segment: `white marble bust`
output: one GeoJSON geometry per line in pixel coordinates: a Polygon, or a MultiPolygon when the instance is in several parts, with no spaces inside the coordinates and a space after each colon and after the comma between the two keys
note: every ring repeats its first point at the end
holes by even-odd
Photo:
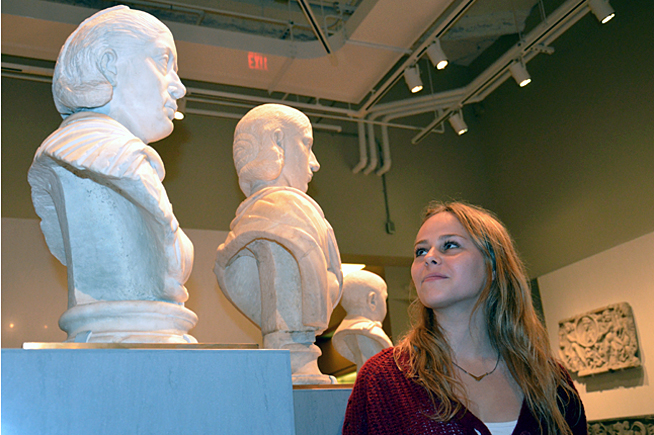
{"type": "Polygon", "coordinates": [[[335,332],[332,338],[332,343],[337,352],[347,359],[355,363],[358,371],[365,361],[385,348],[392,347],[392,342],[382,328],[382,323],[387,313],[386,301],[388,296],[386,284],[382,278],[371,272],[363,270],[347,274],[344,279],[341,305],[348,313],[335,332]]]}
{"type": "Polygon", "coordinates": [[[321,352],[315,344],[315,337],[326,329],[333,309],[340,299],[342,284],[339,253],[334,233],[318,204],[306,194],[308,184],[319,165],[312,151],[313,138],[310,120],[299,111],[284,105],[267,104],[251,109],[237,125],[234,138],[234,158],[240,186],[247,198],[238,208],[225,243],[218,247],[216,264],[214,270],[221,289],[228,299],[252,321],[262,329],[264,348],[290,350],[293,379],[294,384],[335,383],[335,378],[321,374],[316,361],[321,352]]]}
{"type": "Polygon", "coordinates": [[[164,24],[149,14],[117,5],[99,12],[84,21],[68,38],[59,55],[53,77],[54,103],[64,119],[59,129],[49,136],[38,149],[28,175],[34,205],[49,249],[68,269],[68,308],[59,322],[69,341],[118,342],[187,342],[196,340],[186,333],[198,322],[195,314],[182,306],[188,295],[184,285],[191,271],[193,259],[193,245],[180,228],[162,183],[165,173],[163,163],[156,151],[146,144],[165,138],[172,132],[176,100],[185,95],[185,89],[177,74],[176,51],[172,34],[164,24]]]}

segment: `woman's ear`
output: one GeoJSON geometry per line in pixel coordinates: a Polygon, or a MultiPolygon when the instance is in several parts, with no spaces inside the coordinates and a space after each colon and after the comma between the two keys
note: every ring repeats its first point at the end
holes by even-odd
{"type": "Polygon", "coordinates": [[[117,84],[117,78],[118,74],[117,67],[117,56],[116,52],[112,49],[107,49],[100,58],[98,66],[99,70],[111,85],[114,88],[117,84]]]}

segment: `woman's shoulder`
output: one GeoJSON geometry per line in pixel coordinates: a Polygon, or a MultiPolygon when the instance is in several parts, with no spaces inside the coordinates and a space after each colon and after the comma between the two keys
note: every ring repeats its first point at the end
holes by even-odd
{"type": "Polygon", "coordinates": [[[388,370],[396,366],[394,354],[395,350],[394,346],[381,351],[368,359],[364,364],[358,373],[363,373],[373,371],[375,372],[381,370],[388,370]]]}
{"type": "Polygon", "coordinates": [[[369,386],[375,385],[381,387],[391,385],[398,385],[407,383],[411,383],[405,375],[406,370],[402,369],[405,364],[404,359],[398,348],[392,347],[383,350],[367,360],[357,374],[357,382],[369,386]]]}

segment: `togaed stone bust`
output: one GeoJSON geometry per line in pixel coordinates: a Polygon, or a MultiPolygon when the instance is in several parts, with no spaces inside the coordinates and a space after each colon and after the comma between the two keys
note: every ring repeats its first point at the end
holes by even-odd
{"type": "Polygon", "coordinates": [[[221,289],[228,299],[262,330],[264,347],[274,349],[290,349],[293,383],[333,383],[335,379],[321,374],[316,363],[321,351],[314,345],[315,337],[326,329],[333,309],[340,299],[342,284],[340,257],[334,234],[320,207],[306,192],[313,175],[320,167],[312,150],[313,138],[310,121],[303,113],[290,107],[276,104],[266,104],[250,110],[237,125],[234,137],[233,153],[240,186],[247,198],[238,208],[226,241],[218,247],[216,264],[214,270],[221,289]]]}

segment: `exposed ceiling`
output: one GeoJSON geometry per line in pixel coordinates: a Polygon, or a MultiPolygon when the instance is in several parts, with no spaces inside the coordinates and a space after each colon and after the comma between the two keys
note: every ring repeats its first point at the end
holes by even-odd
{"type": "MultiPolygon", "coordinates": [[[[431,132],[442,132],[441,124],[466,105],[481,101],[510,76],[509,67],[519,59],[525,64],[536,55],[553,51],[549,44],[589,11],[588,0],[484,0],[347,0],[340,2],[315,0],[135,0],[120,2],[104,0],[2,0],[2,75],[46,80],[66,38],[79,23],[97,10],[120,3],[148,11],[166,23],[176,39],[180,75],[188,86],[187,112],[239,119],[249,107],[266,102],[283,102],[301,109],[311,117],[315,127],[339,131],[346,126],[358,125],[362,162],[355,170],[385,172],[390,166],[390,154],[378,160],[374,125],[381,125],[382,141],[386,140],[388,126],[416,130],[415,143],[431,132]],[[451,63],[444,71],[438,71],[430,64],[424,51],[438,38],[451,63]],[[402,78],[406,67],[419,65],[424,90],[416,94],[410,94],[402,78]],[[433,121],[425,123],[425,114],[431,114],[433,121]],[[415,115],[423,115],[417,125],[415,115]],[[379,167],[381,159],[388,167],[379,167]]],[[[387,143],[381,147],[388,153],[387,143]]]]}

